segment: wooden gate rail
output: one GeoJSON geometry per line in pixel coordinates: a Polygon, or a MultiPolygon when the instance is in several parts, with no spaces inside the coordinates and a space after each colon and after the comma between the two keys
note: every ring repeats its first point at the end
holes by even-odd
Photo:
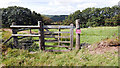
{"type": "Polygon", "coordinates": [[[14,36],[18,36],[29,37],[37,37],[42,36],[40,34],[36,35],[30,34],[12,34],[13,38],[14,36]]]}
{"type": "MultiPolygon", "coordinates": [[[[39,46],[40,50],[51,51],[57,51],[55,52],[64,51],[69,51],[73,49],[73,31],[75,27],[74,28],[73,24],[70,24],[70,26],[60,25],[43,25],[45,24],[40,21],[38,21],[38,25],[34,26],[17,25],[15,23],[11,23],[13,24],[9,27],[12,28],[12,33],[13,33],[11,37],[4,42],[3,43],[3,44],[7,43],[13,36],[13,41],[15,46],[19,45],[18,44],[18,40],[21,39],[25,38],[26,37],[39,37],[39,39],[37,40],[32,40],[35,41],[39,41],[39,46]],[[46,50],[45,47],[64,47],[68,49],[69,50],[46,50]],[[22,31],[24,30],[30,30],[30,34],[17,34],[17,32],[22,31]],[[45,45],[45,42],[54,42],[59,44],[57,45],[45,45]],[[39,30],[37,34],[33,33],[32,33],[31,29],[37,29],[39,30]],[[71,40],[69,41],[61,41],[61,38],[66,38],[64,39],[68,38],[71,40]],[[65,34],[67,33],[71,35],[69,36],[61,36],[61,34],[65,34]],[[62,43],[70,43],[70,45],[68,46],[62,45],[62,43]],[[55,40],[47,40],[44,38],[55,38],[55,40]],[[58,29],[58,31],[49,31],[49,29],[58,29]],[[61,29],[70,29],[70,31],[61,31],[61,29]],[[44,31],[45,30],[47,31],[44,31]]],[[[80,49],[81,48],[80,43],[80,32],[76,32],[76,50],[80,49]]],[[[80,31],[80,21],[78,18],[76,21],[76,31],[80,31]]]]}
{"type": "MultiPolygon", "coordinates": [[[[9,27],[12,28],[12,33],[14,34],[12,34],[14,45],[17,46],[18,44],[18,39],[21,39],[27,37],[39,37],[39,42],[41,42],[41,38],[42,40],[41,36],[42,34],[40,30],[42,30],[41,27],[42,22],[40,21],[38,21],[38,25],[36,26],[28,26],[20,25],[16,25],[16,23],[11,23],[13,24],[9,27]],[[30,34],[17,34],[17,32],[25,30],[27,30],[30,29],[30,34]],[[31,29],[39,29],[39,33],[37,34],[33,34],[31,33],[31,29]],[[21,38],[18,38],[18,35],[20,37],[21,35],[21,38]],[[20,29],[21,28],[23,29],[20,29]]],[[[39,48],[42,49],[44,47],[41,45],[39,45],[39,48]]],[[[42,43],[40,43],[40,44],[41,44],[42,43]]]]}
{"type": "Polygon", "coordinates": [[[12,36],[9,38],[4,42],[3,41],[3,45],[9,41],[12,37],[12,36]]]}
{"type": "Polygon", "coordinates": [[[51,51],[58,51],[56,52],[61,51],[69,51],[73,49],[73,29],[76,28],[72,25],[74,24],[70,24],[70,26],[60,25],[43,25],[45,24],[40,21],[38,21],[38,25],[34,26],[29,26],[19,25],[15,25],[15,23],[10,26],[11,29],[12,27],[12,30],[13,34],[12,34],[14,45],[17,46],[18,44],[18,39],[21,39],[27,37],[39,37],[39,40],[33,40],[35,41],[39,41],[39,46],[40,50],[51,51]],[[68,49],[66,50],[46,50],[45,47],[64,47],[68,49]],[[30,30],[30,34],[17,34],[17,32],[25,30],[29,30],[28,29],[30,30]],[[49,42],[58,43],[58,45],[45,45],[45,42],[49,42]],[[31,31],[31,29],[38,29],[39,30],[37,34],[33,34],[31,31]],[[68,38],[71,40],[67,41],[62,41],[61,38],[68,38]],[[45,40],[45,38],[55,38],[55,40],[45,40]],[[70,45],[68,46],[62,45],[62,43],[70,43],[70,45]],[[61,36],[61,34],[66,34],[67,33],[71,35],[67,36],[61,36]],[[49,29],[58,29],[58,31],[49,31],[49,29]],[[70,29],[70,31],[61,31],[61,29],[70,29]],[[19,37],[21,38],[18,38],[19,37]]]}
{"type": "Polygon", "coordinates": [[[54,42],[59,44],[57,45],[45,45],[45,47],[61,47],[70,48],[70,50],[46,50],[45,48],[45,51],[57,51],[55,52],[62,51],[68,51],[72,50],[73,46],[73,31],[74,27],[73,24],[70,24],[70,26],[56,25],[46,25],[42,28],[47,29],[58,29],[58,31],[44,31],[44,35],[46,35],[43,37],[48,38],[56,38],[56,40],[45,40],[44,43],[47,42],[54,42]],[[61,38],[68,38],[71,40],[69,41],[61,41],[61,38]],[[70,43],[70,45],[69,46],[61,45],[61,43],[70,43]],[[62,33],[65,34],[67,33],[71,35],[69,36],[61,36],[62,33]],[[70,29],[69,33],[68,31],[61,31],[61,29],[70,29]],[[48,34],[47,35],[47,33],[48,33],[48,34]],[[56,35],[57,35],[57,36],[56,37],[56,35]]]}

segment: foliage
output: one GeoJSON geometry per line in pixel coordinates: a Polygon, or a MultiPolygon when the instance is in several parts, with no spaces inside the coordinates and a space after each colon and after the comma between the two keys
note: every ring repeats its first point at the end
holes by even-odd
{"type": "Polygon", "coordinates": [[[111,18],[107,18],[105,21],[105,25],[110,25],[108,26],[113,25],[120,25],[120,14],[116,15],[115,16],[111,18]]]}
{"type": "Polygon", "coordinates": [[[109,8],[111,7],[97,8],[92,7],[94,8],[86,8],[86,9],[82,11],[78,10],[71,14],[63,21],[65,25],[66,24],[74,23],[75,25],[75,20],[78,19],[80,19],[81,28],[82,27],[97,26],[109,26],[107,25],[112,26],[120,25],[119,22],[120,22],[119,18],[120,20],[119,16],[120,12],[120,7],[116,6],[112,6],[114,7],[109,8]],[[109,20],[111,21],[108,21],[109,20]]]}
{"type": "Polygon", "coordinates": [[[36,11],[31,12],[31,10],[27,8],[20,7],[14,6],[13,6],[6,8],[2,8],[1,12],[2,10],[2,27],[9,27],[10,26],[12,22],[14,22],[19,25],[26,25],[24,24],[28,25],[35,24],[33,25],[37,24],[37,21],[42,21],[42,19],[41,15],[35,12],[36,11]]]}

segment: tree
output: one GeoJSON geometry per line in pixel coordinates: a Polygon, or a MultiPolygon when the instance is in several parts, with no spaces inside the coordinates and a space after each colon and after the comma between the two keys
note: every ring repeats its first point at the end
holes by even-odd
{"type": "Polygon", "coordinates": [[[41,15],[36,13],[35,11],[31,12],[31,10],[27,8],[19,7],[15,6],[11,6],[11,7],[1,9],[3,10],[2,17],[2,26],[5,27],[9,27],[10,26],[12,22],[14,22],[19,25],[33,25],[38,23],[36,22],[40,20],[41,22],[42,20],[42,19],[41,15]]]}
{"type": "Polygon", "coordinates": [[[64,21],[65,24],[69,24],[74,22],[76,19],[80,19],[81,23],[81,26],[80,27],[97,26],[106,26],[110,25],[111,26],[118,25],[118,23],[117,24],[115,23],[107,23],[105,22],[109,19],[111,19],[111,22],[116,22],[120,21],[118,19],[119,17],[117,16],[116,15],[120,14],[120,7],[116,5],[116,6],[111,7],[97,8],[92,7],[94,8],[87,8],[81,12],[79,11],[81,10],[76,11],[68,16],[64,21]],[[118,17],[117,20],[116,17],[117,17],[118,17]]]}

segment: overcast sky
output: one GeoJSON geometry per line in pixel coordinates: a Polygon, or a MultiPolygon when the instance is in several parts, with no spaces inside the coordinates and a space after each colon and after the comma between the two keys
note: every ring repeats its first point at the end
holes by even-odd
{"type": "Polygon", "coordinates": [[[81,11],[85,9],[85,8],[92,7],[100,8],[105,7],[111,7],[115,5],[118,5],[118,3],[120,0],[0,0],[0,8],[5,8],[9,6],[19,6],[31,9],[32,11],[36,11],[37,13],[49,15],[69,15],[71,13],[75,12],[77,10],[81,10],[81,11]]]}

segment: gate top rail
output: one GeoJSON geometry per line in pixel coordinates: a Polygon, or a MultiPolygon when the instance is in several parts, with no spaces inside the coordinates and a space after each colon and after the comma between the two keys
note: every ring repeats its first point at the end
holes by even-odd
{"type": "Polygon", "coordinates": [[[40,26],[29,26],[17,25],[11,25],[10,28],[40,28],[40,26]]]}
{"type": "MultiPolygon", "coordinates": [[[[58,25],[44,25],[43,27],[47,29],[56,29],[60,28],[61,29],[70,29],[72,27],[70,26],[58,25]]],[[[11,25],[10,28],[40,28],[40,26],[31,26],[19,25],[11,25]]],[[[74,26],[73,28],[75,28],[74,26]]]]}
{"type": "Polygon", "coordinates": [[[16,23],[14,21],[10,27],[11,28],[40,28],[41,21],[38,21],[38,25],[32,26],[34,25],[16,25],[16,23]]]}
{"type": "MultiPolygon", "coordinates": [[[[74,27],[62,25],[44,25],[43,28],[48,29],[65,29],[76,28],[74,27]]],[[[10,27],[11,28],[40,28],[41,23],[40,22],[42,21],[38,21],[38,25],[34,26],[32,25],[33,26],[29,25],[14,25],[14,21],[10,27]]]]}
{"type": "Polygon", "coordinates": [[[76,28],[74,27],[62,25],[44,25],[44,28],[49,29],[59,29],[57,28],[64,29],[76,28]]]}

